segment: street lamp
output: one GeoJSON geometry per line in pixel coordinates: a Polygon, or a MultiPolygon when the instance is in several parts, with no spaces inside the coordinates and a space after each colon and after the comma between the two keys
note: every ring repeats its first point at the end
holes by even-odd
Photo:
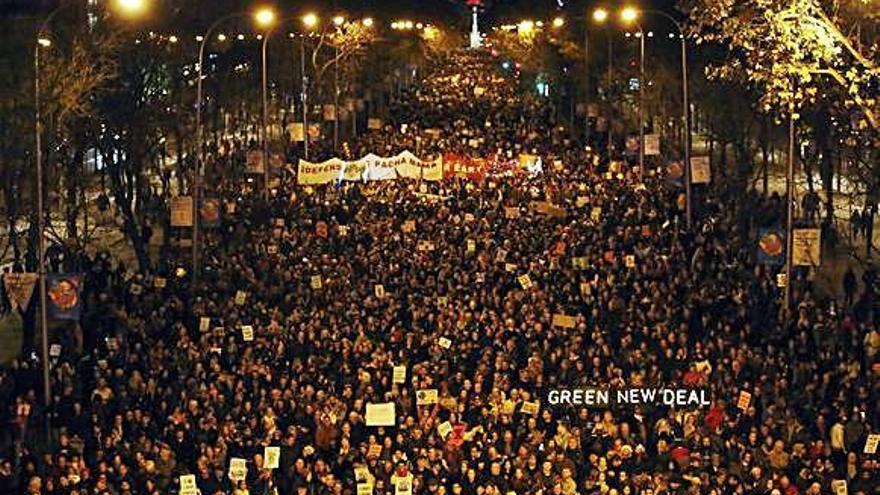
{"type": "MultiPolygon", "coordinates": [[[[305,51],[305,35],[301,39],[301,63],[302,85],[303,126],[304,159],[308,160],[309,156],[308,114],[308,79],[306,74],[305,51]]],[[[316,14],[312,13],[306,13],[301,20],[306,29],[311,30],[317,26],[319,20],[316,14]]]]}
{"type": "MultiPolygon", "coordinates": [[[[601,25],[605,25],[608,45],[607,81],[609,93],[613,83],[613,40],[610,34],[607,30],[607,22],[610,16],[609,11],[601,7],[594,10],[592,16],[594,22],[601,25]]],[[[611,124],[610,114],[609,116],[607,126],[608,137],[606,146],[609,159],[610,161],[613,141],[613,132],[611,124]]],[[[609,97],[609,110],[611,107],[611,102],[609,97]]]]}
{"type": "MultiPolygon", "coordinates": [[[[48,33],[50,24],[57,14],[70,4],[64,1],[44,19],[37,32],[34,47],[34,103],[35,131],[35,167],[37,185],[38,263],[39,293],[40,300],[41,356],[43,367],[43,385],[45,413],[45,429],[47,445],[51,442],[50,422],[51,388],[49,362],[47,295],[46,279],[47,275],[45,236],[46,224],[44,198],[44,188],[42,144],[42,112],[40,66],[40,49],[51,47],[52,43],[48,33]]],[[[112,7],[126,18],[135,18],[144,14],[148,9],[148,0],[115,0],[112,7]]]]}
{"type": "MultiPolygon", "coordinates": [[[[337,40],[334,44],[334,107],[333,134],[334,152],[338,152],[339,128],[339,116],[338,112],[339,100],[339,73],[338,69],[339,63],[339,45],[337,40]]],[[[345,17],[338,15],[333,18],[333,23],[336,28],[336,32],[337,36],[341,33],[340,29],[345,23],[345,17]]]]}
{"type": "Polygon", "coordinates": [[[554,28],[560,28],[564,26],[565,22],[564,18],[560,17],[555,17],[552,24],[554,28]]]}
{"type": "Polygon", "coordinates": [[[644,97],[645,77],[645,37],[644,32],[638,20],[640,13],[635,7],[626,7],[620,11],[620,19],[626,24],[635,24],[638,29],[638,33],[640,42],[640,59],[639,100],[638,119],[639,129],[639,175],[643,178],[645,164],[644,163],[645,156],[644,149],[644,129],[645,125],[644,118],[644,105],[645,101],[644,97]]]}
{"type": "Polygon", "coordinates": [[[368,28],[372,27],[374,23],[374,21],[372,18],[368,17],[362,20],[363,25],[368,28]]]}
{"type": "Polygon", "coordinates": [[[592,15],[593,21],[599,24],[603,24],[608,20],[609,14],[607,10],[603,8],[598,8],[594,10],[592,15]]]}
{"type": "Polygon", "coordinates": [[[270,176],[269,172],[268,125],[268,111],[267,46],[271,32],[276,23],[276,15],[275,11],[268,7],[263,7],[256,11],[254,15],[254,19],[258,27],[264,29],[265,33],[262,42],[262,83],[261,87],[262,95],[262,136],[263,158],[264,186],[264,196],[267,202],[269,199],[269,180],[270,176]]]}

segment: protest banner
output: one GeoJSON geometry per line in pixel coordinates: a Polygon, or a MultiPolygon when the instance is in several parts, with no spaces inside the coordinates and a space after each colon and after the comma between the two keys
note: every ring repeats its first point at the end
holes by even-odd
{"type": "Polygon", "coordinates": [[[423,389],[416,392],[416,405],[432,405],[438,402],[438,389],[423,389]]]}
{"type": "Polygon", "coordinates": [[[536,401],[530,402],[525,400],[522,405],[521,412],[528,415],[537,416],[539,411],[539,403],[536,401]]]}
{"type": "Polygon", "coordinates": [[[472,239],[468,239],[467,242],[467,253],[470,254],[475,252],[476,250],[476,241],[472,239]]]}
{"type": "Polygon", "coordinates": [[[443,348],[448,350],[451,346],[451,340],[445,337],[440,337],[438,340],[438,345],[443,348]]]}
{"type": "Polygon", "coordinates": [[[373,484],[369,483],[358,483],[357,488],[356,495],[372,495],[373,491],[373,484]]]}
{"type": "Polygon", "coordinates": [[[82,308],[81,292],[83,280],[82,275],[56,274],[47,275],[46,283],[47,289],[47,306],[49,318],[60,320],[79,320],[82,308]]]}
{"type": "Polygon", "coordinates": [[[633,255],[626,255],[625,258],[625,266],[628,268],[634,268],[636,265],[635,256],[633,255]]]}
{"type": "Polygon", "coordinates": [[[316,290],[320,290],[321,289],[323,285],[322,283],[322,279],[320,275],[315,275],[311,277],[310,285],[312,289],[316,290]]]}
{"type": "Polygon", "coordinates": [[[758,228],[757,262],[765,265],[780,266],[785,262],[785,233],[783,229],[779,228],[758,228]]]}
{"type": "Polygon", "coordinates": [[[865,445],[863,451],[866,454],[875,454],[878,448],[878,444],[880,444],[880,434],[869,434],[866,440],[865,445]]]}
{"type": "Polygon", "coordinates": [[[368,449],[367,458],[372,459],[378,458],[381,454],[383,447],[381,444],[371,444],[368,449]]]}
{"type": "Polygon", "coordinates": [[[694,184],[707,184],[711,182],[711,177],[710,158],[707,156],[697,156],[695,157],[691,157],[691,182],[694,184]]]}
{"type": "Polygon", "coordinates": [[[793,266],[819,266],[821,259],[821,231],[817,228],[797,228],[792,230],[792,262],[793,266]]]}
{"type": "Polygon", "coordinates": [[[382,120],[377,118],[369,118],[368,120],[368,124],[367,126],[369,130],[381,130],[382,128],[382,120]]]}
{"type": "Polygon", "coordinates": [[[170,218],[172,227],[193,227],[193,200],[192,196],[178,196],[171,199],[170,209],[171,213],[170,218]]]}
{"type": "Polygon", "coordinates": [[[288,131],[290,138],[291,142],[304,142],[305,135],[303,123],[299,122],[296,122],[288,124],[288,131]]]}
{"type": "Polygon", "coordinates": [[[366,403],[366,413],[365,417],[367,426],[391,426],[395,425],[395,405],[392,401],[385,403],[366,403]]]}
{"type": "Polygon", "coordinates": [[[398,479],[395,484],[395,495],[412,495],[413,491],[412,474],[406,478],[398,479]]]}
{"type": "Polygon", "coordinates": [[[376,284],[374,287],[374,291],[376,298],[382,299],[385,295],[385,290],[383,285],[381,284],[376,284]]]}
{"type": "Polygon", "coordinates": [[[416,229],[416,224],[414,220],[408,220],[403,223],[402,230],[405,233],[411,233],[415,231],[416,229]]]}
{"type": "Polygon", "coordinates": [[[33,294],[36,283],[39,278],[38,273],[6,273],[2,275],[6,294],[12,309],[17,310],[26,311],[33,294]]]}
{"type": "Polygon", "coordinates": [[[744,411],[748,409],[750,405],[752,397],[752,394],[746,391],[741,391],[738,396],[737,405],[738,408],[744,411]]]}
{"type": "Polygon", "coordinates": [[[280,464],[280,456],[281,454],[280,447],[276,446],[265,446],[264,449],[264,468],[272,470],[273,469],[278,469],[280,464]]]}
{"type": "Polygon", "coordinates": [[[179,478],[179,485],[180,483],[179,494],[182,495],[195,495],[200,492],[198,492],[195,475],[191,474],[187,475],[181,475],[179,478]]]}
{"type": "Polygon", "coordinates": [[[209,330],[210,326],[211,319],[208,317],[201,317],[199,321],[199,331],[202,332],[206,332],[209,330]]]}
{"type": "Polygon", "coordinates": [[[441,423],[437,426],[437,430],[438,434],[441,438],[445,440],[452,431],[452,424],[448,421],[444,421],[446,422],[441,423]]]}
{"type": "Polygon", "coordinates": [[[393,367],[393,378],[392,382],[397,384],[401,384],[405,383],[406,379],[406,366],[402,365],[393,367]]]}
{"type": "Polygon", "coordinates": [[[571,259],[572,267],[578,270],[586,270],[589,266],[589,259],[586,257],[575,257],[571,259]]]}
{"type": "Polygon", "coordinates": [[[517,278],[518,281],[522,288],[527,290],[527,289],[531,288],[533,284],[528,274],[525,274],[518,277],[517,278]]]}
{"type": "Polygon", "coordinates": [[[519,208],[515,207],[504,207],[505,217],[509,219],[514,219],[519,218],[520,214],[520,212],[519,208]]]}
{"type": "Polygon", "coordinates": [[[240,306],[244,305],[246,301],[247,295],[247,293],[241,290],[237,290],[235,295],[234,300],[235,305],[240,306]]]}
{"type": "Polygon", "coordinates": [[[347,164],[344,161],[335,158],[319,163],[314,163],[301,159],[298,161],[297,174],[297,183],[300,185],[318,185],[327,184],[339,180],[343,177],[343,171],[347,164]]]}
{"type": "Polygon", "coordinates": [[[242,325],[241,330],[243,341],[248,342],[253,341],[254,337],[254,331],[253,326],[249,325],[242,325]]]}

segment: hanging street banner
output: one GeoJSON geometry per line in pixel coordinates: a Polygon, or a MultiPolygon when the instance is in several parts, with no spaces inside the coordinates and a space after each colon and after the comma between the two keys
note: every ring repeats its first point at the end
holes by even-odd
{"type": "Polygon", "coordinates": [[[801,228],[792,230],[792,262],[793,266],[819,266],[821,259],[821,236],[820,229],[816,228],[801,228]]]}
{"type": "Polygon", "coordinates": [[[711,182],[711,175],[710,160],[708,156],[698,156],[696,157],[691,157],[691,182],[694,184],[707,184],[711,182]]]}
{"type": "Polygon", "coordinates": [[[203,198],[199,210],[201,225],[207,228],[212,228],[218,226],[220,217],[220,204],[218,198],[203,198]]]}
{"type": "Polygon", "coordinates": [[[50,318],[61,320],[79,320],[82,307],[81,295],[82,281],[82,275],[57,274],[47,275],[47,309],[50,318]]]}
{"type": "Polygon", "coordinates": [[[179,196],[171,199],[171,214],[170,218],[172,227],[193,227],[193,200],[192,196],[179,196]]]}
{"type": "Polygon", "coordinates": [[[648,156],[656,155],[660,155],[660,134],[648,134],[644,136],[645,142],[645,155],[648,156]]]}
{"type": "Polygon", "coordinates": [[[785,263],[785,234],[784,229],[778,228],[762,228],[758,230],[757,262],[766,265],[779,266],[785,263]]]}
{"type": "Polygon", "coordinates": [[[6,293],[13,310],[19,309],[23,312],[26,311],[33,294],[34,288],[38,279],[38,274],[34,273],[4,273],[3,280],[6,293]]]}

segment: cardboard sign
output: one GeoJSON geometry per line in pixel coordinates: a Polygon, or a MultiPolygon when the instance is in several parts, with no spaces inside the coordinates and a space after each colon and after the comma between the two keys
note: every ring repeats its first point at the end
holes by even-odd
{"type": "Polygon", "coordinates": [[[372,495],[373,491],[373,485],[370,483],[357,483],[357,490],[356,495],[372,495]]]}
{"type": "Polygon", "coordinates": [[[783,272],[782,273],[778,273],[776,277],[776,284],[778,288],[785,288],[787,284],[787,274],[783,272]]]}
{"type": "Polygon", "coordinates": [[[867,437],[863,452],[867,454],[874,454],[877,452],[878,444],[880,444],[880,434],[871,434],[867,437]]]}
{"type": "Polygon", "coordinates": [[[247,468],[245,459],[234,457],[230,459],[230,464],[228,474],[229,479],[233,481],[240,481],[246,479],[248,470],[247,468]]]}
{"type": "Polygon", "coordinates": [[[242,336],[243,340],[247,342],[253,341],[254,337],[254,331],[252,325],[243,325],[241,328],[242,336]]]}
{"type": "Polygon", "coordinates": [[[553,315],[552,320],[552,326],[564,328],[576,328],[576,317],[558,313],[553,315]]]}
{"type": "Polygon", "coordinates": [[[244,305],[247,297],[247,293],[243,291],[239,290],[238,290],[235,295],[234,302],[237,306],[241,306],[244,305]]]}
{"type": "Polygon", "coordinates": [[[437,426],[437,430],[438,434],[441,438],[445,440],[448,435],[452,432],[453,428],[449,421],[444,421],[446,422],[441,423],[437,426]]]}
{"type": "Polygon", "coordinates": [[[171,216],[170,218],[172,227],[193,227],[193,198],[190,196],[179,196],[171,199],[171,216]]]}
{"type": "Polygon", "coordinates": [[[510,272],[516,272],[517,268],[517,265],[510,263],[506,263],[505,266],[505,271],[510,272]]]}
{"type": "Polygon", "coordinates": [[[625,266],[628,268],[633,268],[636,266],[635,257],[634,255],[627,255],[625,258],[625,266]]]}
{"type": "Polygon", "coordinates": [[[338,232],[340,237],[347,237],[348,233],[348,227],[344,225],[340,225],[338,228],[338,232]]]}
{"type": "Polygon", "coordinates": [[[750,405],[752,397],[752,394],[746,391],[741,391],[738,396],[737,405],[738,408],[744,411],[748,409],[750,405]]]}
{"type": "Polygon", "coordinates": [[[320,290],[322,287],[322,280],[320,275],[315,275],[311,277],[311,281],[310,284],[312,289],[316,290],[320,290]]]}
{"type": "Polygon", "coordinates": [[[711,177],[710,158],[707,156],[698,156],[696,157],[691,157],[691,182],[694,184],[707,184],[711,182],[711,177]]]}
{"type": "Polygon", "coordinates": [[[524,401],[521,410],[522,414],[528,414],[533,416],[537,416],[539,411],[539,403],[536,401],[532,402],[524,401]]]}
{"type": "Polygon", "coordinates": [[[476,241],[472,239],[468,239],[467,242],[467,253],[470,254],[475,252],[476,250],[476,241]]]}
{"type": "Polygon", "coordinates": [[[412,495],[413,493],[412,481],[411,478],[398,479],[395,485],[395,495],[412,495]]]}
{"type": "Polygon", "coordinates": [[[573,269],[583,270],[589,268],[589,261],[587,257],[575,257],[571,259],[573,269]]]}
{"type": "Polygon", "coordinates": [[[496,253],[496,262],[503,262],[505,261],[508,254],[507,250],[502,249],[498,249],[496,253]]]}
{"type": "Polygon", "coordinates": [[[505,207],[504,209],[505,213],[505,217],[509,219],[514,219],[519,218],[520,214],[520,212],[519,208],[515,207],[505,207]]]}
{"type": "Polygon", "coordinates": [[[355,480],[358,482],[368,481],[371,475],[368,468],[363,465],[354,467],[355,480]]]}
{"type": "Polygon", "coordinates": [[[438,345],[443,348],[448,350],[451,346],[451,340],[445,337],[440,337],[438,340],[438,345]]]}
{"type": "Polygon", "coordinates": [[[438,402],[438,389],[424,389],[416,391],[416,404],[421,406],[422,405],[432,405],[438,402]]]}
{"type": "Polygon", "coordinates": [[[819,266],[821,259],[821,231],[817,228],[798,228],[792,230],[792,260],[793,266],[819,266]]]}
{"type": "Polygon", "coordinates": [[[835,495],[848,495],[848,489],[846,480],[832,480],[831,486],[835,495]]]}
{"type": "Polygon", "coordinates": [[[596,222],[600,221],[602,212],[602,208],[600,207],[593,207],[591,210],[590,217],[592,221],[596,222]]]}
{"type": "Polygon", "coordinates": [[[524,275],[517,277],[517,279],[523,289],[527,290],[533,286],[533,284],[528,274],[524,274],[524,275]]]}
{"type": "Polygon", "coordinates": [[[434,243],[427,241],[419,241],[417,244],[417,250],[421,252],[427,252],[435,250],[435,246],[434,243]]]}
{"type": "Polygon", "coordinates": [[[385,403],[366,403],[366,413],[365,417],[367,426],[395,426],[395,405],[392,401],[385,403]]]}
{"type": "Polygon", "coordinates": [[[199,323],[199,331],[202,332],[206,332],[209,330],[210,326],[210,318],[208,317],[201,317],[199,323]]]}
{"type": "Polygon", "coordinates": [[[397,384],[401,384],[405,383],[406,379],[406,366],[402,365],[398,366],[393,366],[393,378],[392,382],[397,384]]]}
{"type": "Polygon", "coordinates": [[[406,233],[410,233],[415,231],[416,227],[415,221],[413,220],[409,220],[405,221],[402,227],[402,231],[406,233]]]}
{"type": "Polygon", "coordinates": [[[280,453],[281,455],[280,447],[276,446],[266,446],[264,449],[264,467],[267,469],[278,469],[280,464],[280,453]]]}
{"type": "Polygon", "coordinates": [[[290,140],[294,142],[300,142],[304,141],[305,137],[305,132],[304,127],[302,122],[296,122],[288,124],[288,132],[290,136],[290,140]]]}

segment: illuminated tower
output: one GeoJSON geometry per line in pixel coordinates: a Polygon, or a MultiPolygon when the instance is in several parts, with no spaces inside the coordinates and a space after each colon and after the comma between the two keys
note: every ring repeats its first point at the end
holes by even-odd
{"type": "Polygon", "coordinates": [[[472,10],[472,29],[470,35],[470,47],[474,49],[482,47],[482,37],[479,30],[478,19],[478,8],[481,6],[482,0],[468,0],[467,3],[472,10]]]}

